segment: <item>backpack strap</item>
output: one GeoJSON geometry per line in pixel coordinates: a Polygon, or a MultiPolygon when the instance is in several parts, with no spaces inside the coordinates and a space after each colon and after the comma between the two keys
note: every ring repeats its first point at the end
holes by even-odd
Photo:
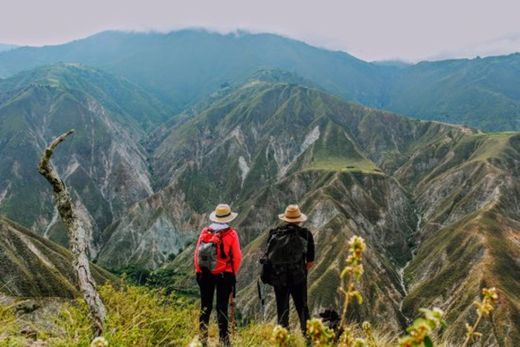
{"type": "Polygon", "coordinates": [[[220,246],[221,258],[223,259],[227,259],[227,255],[226,255],[224,247],[224,243],[223,241],[225,236],[232,230],[233,230],[230,226],[229,228],[222,230],[219,232],[217,234],[219,238],[220,242],[220,246]]]}
{"type": "Polygon", "coordinates": [[[223,237],[221,235],[220,238],[220,249],[221,257],[222,259],[226,259],[227,258],[224,247],[223,237]]]}
{"type": "MultiPolygon", "coordinates": [[[[231,246],[229,253],[230,262],[233,274],[235,274],[235,270],[233,266],[233,255],[232,248],[231,246]]],[[[234,298],[236,288],[234,288],[232,294],[234,298]]],[[[228,232],[235,231],[234,229],[230,227],[228,232]]]]}
{"type": "MultiPolygon", "coordinates": [[[[222,235],[221,236],[221,240],[223,240],[224,236],[225,236],[229,233],[235,232],[236,234],[236,230],[231,227],[228,228],[228,229],[221,231],[222,235]]],[[[235,274],[235,270],[233,266],[233,257],[232,248],[231,246],[229,253],[229,257],[232,270],[233,274],[235,274]]],[[[221,242],[221,253],[225,255],[224,251],[223,242],[221,242]]],[[[224,259],[226,258],[225,256],[224,259]]]]}
{"type": "Polygon", "coordinates": [[[268,236],[264,253],[264,257],[268,257],[267,256],[269,250],[269,247],[271,240],[273,236],[277,231],[277,229],[271,229],[269,230],[269,234],[268,236]]]}

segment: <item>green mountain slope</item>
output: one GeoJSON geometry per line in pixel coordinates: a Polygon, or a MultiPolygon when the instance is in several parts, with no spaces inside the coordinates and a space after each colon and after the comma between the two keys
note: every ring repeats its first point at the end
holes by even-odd
{"type": "Polygon", "coordinates": [[[23,47],[0,54],[0,77],[7,77],[21,71],[47,64],[61,62],[86,64],[118,74],[153,92],[177,111],[181,111],[195,104],[223,86],[242,82],[258,69],[280,69],[292,72],[314,83],[321,88],[350,101],[354,101],[368,106],[386,109],[413,117],[468,125],[487,130],[520,130],[520,100],[517,87],[520,83],[520,54],[496,57],[425,62],[413,65],[389,63],[368,63],[341,52],[330,51],[313,47],[301,42],[270,34],[249,34],[243,32],[225,35],[199,30],[183,30],[165,34],[145,33],[105,32],[87,38],[60,45],[37,48],[23,47]]]}
{"type": "Polygon", "coordinates": [[[389,102],[382,107],[407,115],[417,116],[423,119],[441,120],[452,123],[467,124],[490,130],[520,130],[520,95],[518,86],[520,82],[520,53],[510,55],[485,58],[454,60],[435,62],[424,62],[407,68],[397,79],[390,92],[389,102]]]}
{"type": "MultiPolygon", "coordinates": [[[[35,297],[59,297],[70,298],[78,296],[79,292],[75,284],[75,276],[72,266],[72,257],[69,251],[48,240],[41,237],[5,218],[0,216],[0,274],[0,292],[10,296],[35,297]]],[[[92,266],[93,274],[96,281],[100,284],[113,279],[112,275],[96,266],[92,266]]]]}
{"type": "MultiPolygon", "coordinates": [[[[438,305],[448,313],[450,327],[442,333],[456,344],[464,335],[463,322],[472,320],[471,302],[478,297],[480,286],[497,286],[501,298],[496,311],[497,320],[482,326],[490,345],[509,345],[519,340],[518,259],[520,137],[518,133],[484,133],[470,128],[429,121],[412,120],[398,115],[348,103],[337,97],[296,83],[314,83],[279,71],[264,70],[237,87],[224,86],[198,106],[171,119],[160,102],[131,83],[94,69],[68,63],[29,71],[0,82],[0,183],[0,210],[47,237],[65,242],[64,234],[53,211],[49,188],[33,168],[44,145],[54,136],[72,127],[79,131],[59,149],[54,162],[72,190],[81,217],[91,231],[91,255],[104,267],[120,270],[129,267],[153,269],[163,266],[172,273],[172,286],[191,291],[195,286],[192,270],[193,241],[207,220],[207,214],[218,202],[227,201],[241,214],[236,223],[246,255],[240,277],[238,301],[241,313],[257,318],[259,309],[255,286],[259,269],[257,261],[263,250],[267,230],[278,224],[276,217],[288,203],[299,202],[310,218],[308,225],[316,236],[318,256],[315,267],[308,276],[313,314],[328,306],[338,307],[337,278],[345,260],[347,239],[355,233],[367,239],[366,273],[361,284],[367,304],[351,309],[352,318],[384,322],[384,327],[398,332],[420,307],[438,305]],[[140,101],[130,107],[131,100],[140,101]]],[[[267,314],[275,314],[271,294],[267,314]]]]}
{"type": "Polygon", "coordinates": [[[520,339],[519,321],[520,303],[519,296],[520,282],[518,278],[520,268],[514,259],[519,256],[517,234],[520,218],[518,203],[520,188],[518,178],[520,174],[520,135],[516,133],[486,135],[480,134],[464,137],[429,175],[417,186],[416,201],[423,218],[416,240],[418,244],[417,254],[403,271],[410,290],[403,303],[404,314],[412,314],[419,306],[438,305],[440,298],[444,298],[443,307],[448,313],[448,319],[453,322],[445,333],[453,341],[460,341],[460,331],[464,329],[465,318],[472,315],[471,303],[476,299],[472,293],[477,293],[481,287],[497,287],[501,293],[501,303],[492,322],[485,329],[494,329],[496,341],[492,339],[484,342],[485,345],[512,345],[520,339]],[[512,329],[507,328],[507,324],[498,321],[510,321],[512,329]],[[459,158],[467,158],[463,163],[459,158]]]}
{"type": "MultiPolygon", "coordinates": [[[[152,270],[176,253],[175,261],[164,265],[172,274],[173,286],[184,290],[194,289],[190,241],[194,239],[214,205],[225,200],[241,213],[236,223],[246,255],[240,276],[238,302],[243,314],[254,317],[260,313],[256,293],[256,282],[259,269],[257,262],[262,253],[267,230],[277,225],[277,216],[287,203],[298,202],[309,216],[308,226],[313,230],[317,243],[317,266],[309,275],[311,308],[314,314],[328,306],[338,306],[337,277],[345,261],[348,238],[353,234],[362,235],[367,241],[366,275],[362,285],[368,303],[352,310],[352,317],[360,320],[367,317],[384,321],[386,326],[396,331],[422,307],[436,305],[446,310],[453,324],[444,334],[456,343],[464,336],[463,322],[471,319],[471,302],[479,296],[479,287],[496,285],[503,298],[497,311],[501,321],[483,327],[489,336],[489,345],[519,340],[518,329],[506,329],[501,326],[518,326],[518,280],[513,279],[517,271],[515,243],[518,219],[519,133],[484,134],[466,127],[409,119],[390,113],[351,104],[317,90],[291,84],[250,79],[246,84],[227,93],[202,110],[162,131],[162,137],[153,153],[152,162],[157,179],[157,193],[133,206],[124,216],[108,228],[110,236],[98,257],[101,264],[113,268],[122,268],[135,264],[152,270]],[[490,233],[484,224],[478,233],[466,228],[468,219],[492,212],[494,236],[483,242],[481,237],[490,233]]],[[[274,315],[274,305],[270,299],[267,312],[274,315]]]]}
{"type": "Polygon", "coordinates": [[[76,64],[55,64],[23,72],[0,82],[0,92],[15,92],[33,86],[46,86],[73,92],[83,93],[99,101],[121,121],[133,126],[137,125],[141,128],[147,130],[168,119],[168,108],[144,90],[124,79],[116,77],[96,69],[76,64]]]}
{"type": "Polygon", "coordinates": [[[179,110],[197,101],[219,88],[222,84],[244,79],[261,68],[278,68],[295,72],[305,78],[319,81],[321,85],[348,98],[362,102],[370,102],[373,94],[378,94],[385,77],[373,74],[380,69],[344,53],[327,51],[310,46],[301,42],[270,34],[251,34],[243,33],[223,35],[200,30],[182,30],[166,34],[143,33],[104,32],[85,39],[76,41],[63,45],[46,47],[42,49],[25,47],[0,56],[0,76],[7,76],[16,72],[44,64],[59,62],[80,63],[102,68],[122,75],[157,93],[162,99],[177,106],[179,110]],[[319,76],[327,76],[325,80],[319,76]]]}
{"type": "Polygon", "coordinates": [[[152,190],[145,149],[139,144],[147,129],[168,116],[166,107],[131,83],[91,68],[81,66],[60,64],[22,73],[9,79],[0,81],[0,171],[0,212],[40,233],[61,243],[66,243],[63,230],[51,203],[52,195],[48,184],[35,169],[42,151],[51,139],[69,129],[74,128],[78,132],[56,152],[55,164],[72,191],[81,217],[92,232],[90,243],[92,255],[96,253],[101,231],[129,205],[151,194],[152,190]]]}

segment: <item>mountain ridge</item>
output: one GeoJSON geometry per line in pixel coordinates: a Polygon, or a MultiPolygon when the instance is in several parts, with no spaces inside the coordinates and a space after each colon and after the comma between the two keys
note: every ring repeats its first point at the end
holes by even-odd
{"type": "Polygon", "coordinates": [[[322,88],[347,100],[357,102],[371,107],[382,108],[409,116],[465,124],[489,130],[520,130],[520,105],[518,95],[510,97],[519,81],[520,54],[511,54],[506,56],[426,62],[405,66],[364,62],[344,52],[331,51],[314,47],[303,42],[272,34],[230,34],[226,35],[200,30],[181,30],[165,34],[153,33],[103,32],[86,38],[61,45],[38,48],[25,47],[8,52],[0,53],[0,77],[10,75],[21,70],[61,61],[91,65],[125,77],[152,92],[178,112],[190,107],[227,83],[240,82],[256,71],[263,68],[276,68],[290,71],[314,82],[322,88]],[[467,87],[470,80],[475,85],[467,87]]]}
{"type": "MultiPolygon", "coordinates": [[[[245,255],[237,299],[242,314],[258,318],[259,303],[256,297],[257,261],[262,253],[266,231],[277,225],[277,216],[288,203],[298,202],[310,217],[308,225],[314,233],[318,255],[315,269],[309,273],[311,306],[314,314],[327,307],[340,305],[337,290],[339,270],[344,266],[348,239],[356,233],[367,241],[366,275],[360,285],[367,303],[350,311],[352,320],[367,318],[385,321],[385,327],[398,332],[420,307],[439,306],[450,314],[450,327],[443,334],[458,342],[464,335],[463,322],[471,320],[470,302],[478,297],[482,286],[497,286],[501,297],[495,313],[506,326],[518,327],[520,286],[513,276],[518,272],[515,228],[519,219],[520,133],[486,133],[467,127],[414,119],[348,102],[323,90],[297,84],[301,79],[277,71],[262,72],[240,85],[222,86],[217,93],[189,112],[158,121],[160,136],[132,120],[132,114],[118,113],[102,99],[111,93],[92,93],[125,83],[100,83],[116,77],[92,68],[65,64],[52,68],[74,77],[56,87],[55,81],[23,84],[24,78],[0,82],[0,86],[21,83],[20,88],[4,88],[0,94],[0,123],[3,132],[0,156],[11,165],[2,166],[0,179],[10,188],[0,192],[0,208],[5,209],[6,201],[14,190],[23,197],[13,204],[19,213],[36,214],[26,205],[35,196],[41,197],[47,213],[37,220],[43,226],[53,225],[49,190],[37,190],[25,181],[29,191],[19,190],[17,181],[26,171],[39,177],[33,168],[45,143],[62,130],[87,124],[82,133],[63,146],[55,164],[78,202],[78,208],[93,231],[91,256],[101,265],[114,270],[163,268],[171,272],[172,286],[189,292],[195,288],[191,263],[194,240],[214,205],[225,200],[241,213],[236,221],[245,255]],[[121,155],[120,170],[106,171],[106,161],[91,161],[117,144],[136,151],[130,157],[121,155]],[[11,150],[23,144],[24,156],[11,150]],[[85,80],[93,83],[87,88],[78,88],[85,80]],[[103,134],[103,143],[91,131],[103,134]],[[137,187],[144,188],[137,191],[123,190],[137,187]]],[[[519,338],[518,330],[508,330],[493,321],[482,326],[490,344],[506,344],[519,338]]],[[[115,96],[110,99],[116,106],[125,101],[115,96]]],[[[271,295],[267,313],[275,314],[271,295]]],[[[144,100],[143,91],[138,87],[135,97],[144,100]]],[[[40,232],[52,238],[53,234],[40,226],[40,232]]],[[[44,67],[38,73],[49,76],[44,67]]],[[[151,120],[162,118],[152,113],[151,120]]]]}

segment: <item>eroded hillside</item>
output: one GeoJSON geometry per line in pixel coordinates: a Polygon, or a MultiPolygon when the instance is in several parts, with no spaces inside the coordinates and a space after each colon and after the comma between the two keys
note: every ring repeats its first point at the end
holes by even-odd
{"type": "MultiPolygon", "coordinates": [[[[288,84],[255,80],[249,82],[197,114],[170,129],[154,153],[154,171],[162,190],[138,205],[139,214],[132,212],[121,220],[127,223],[113,225],[117,238],[108,241],[108,245],[134,239],[140,232],[129,220],[147,224],[188,222],[195,231],[203,222],[202,216],[221,200],[231,202],[241,215],[236,223],[246,255],[239,285],[239,305],[247,315],[260,314],[255,286],[259,269],[257,261],[261,254],[267,230],[277,224],[276,216],[287,203],[298,201],[310,216],[309,225],[314,232],[317,242],[317,267],[309,274],[311,306],[315,314],[325,307],[338,305],[337,285],[338,271],[344,264],[346,242],[352,234],[362,235],[368,242],[367,273],[363,285],[369,303],[351,314],[356,317],[371,317],[397,329],[421,307],[436,305],[446,309],[457,323],[444,332],[456,341],[464,335],[463,322],[469,319],[471,302],[479,296],[479,287],[495,285],[505,291],[498,311],[504,325],[518,327],[518,281],[513,279],[518,268],[514,261],[505,261],[516,257],[518,214],[518,133],[485,134],[473,129],[432,122],[410,120],[397,115],[350,104],[316,90],[288,84]],[[493,223],[494,237],[484,240],[490,231],[488,223],[475,224],[485,214],[493,223]],[[495,272],[494,264],[508,267],[495,272]],[[173,213],[168,201],[176,201],[173,213]]],[[[168,266],[177,271],[176,284],[179,288],[194,288],[191,270],[192,248],[188,248],[168,266]]],[[[491,344],[518,339],[518,328],[505,329],[494,325],[489,327],[491,344]]],[[[112,254],[102,252],[104,265],[130,265],[135,258],[111,263],[112,254]]],[[[146,238],[161,245],[161,234],[147,229],[146,238]]],[[[148,261],[158,253],[141,253],[139,263],[156,264],[148,261]]]]}
{"type": "Polygon", "coordinates": [[[89,241],[91,254],[95,256],[101,245],[102,231],[130,205],[153,193],[146,151],[139,142],[145,135],[145,130],[167,117],[167,107],[163,106],[155,99],[130,83],[95,69],[69,64],[61,64],[21,73],[14,77],[0,81],[0,157],[2,164],[0,168],[0,212],[44,235],[63,244],[67,242],[63,228],[51,202],[51,190],[35,168],[42,151],[54,137],[72,128],[77,129],[71,145],[60,149],[56,157],[55,164],[67,184],[71,186],[80,217],[92,233],[89,241]]]}
{"type": "MultiPolygon", "coordinates": [[[[350,311],[353,319],[369,318],[397,332],[422,307],[440,306],[447,312],[450,327],[442,333],[455,343],[464,336],[463,322],[472,320],[471,302],[479,296],[481,286],[497,286],[501,296],[495,320],[483,327],[489,339],[485,343],[509,345],[520,339],[518,261],[520,137],[518,133],[486,134],[474,129],[435,122],[419,121],[349,103],[318,90],[270,78],[256,78],[211,98],[193,111],[162,122],[152,98],[140,115],[118,107],[125,102],[105,100],[98,81],[93,92],[77,92],[78,80],[46,78],[44,83],[31,82],[24,87],[24,79],[1,81],[9,84],[8,93],[0,94],[0,120],[2,124],[2,155],[6,158],[1,177],[5,184],[0,196],[1,209],[50,237],[59,234],[52,217],[50,194],[33,169],[40,151],[49,138],[73,126],[80,129],[71,146],[58,155],[56,165],[71,186],[83,217],[92,227],[92,254],[102,266],[118,270],[130,267],[153,269],[163,266],[172,270],[174,286],[179,289],[194,289],[192,270],[192,244],[209,211],[218,203],[226,200],[241,214],[236,222],[245,255],[239,282],[238,300],[241,314],[258,318],[260,310],[255,288],[259,269],[257,261],[263,250],[267,230],[277,225],[277,216],[287,203],[298,202],[310,218],[308,225],[314,233],[317,247],[316,267],[309,274],[310,305],[314,314],[326,307],[339,305],[337,289],[339,269],[344,266],[348,238],[354,234],[364,236],[368,246],[362,289],[367,303],[350,311]],[[147,138],[147,125],[135,123],[150,114],[149,124],[162,125],[147,138]],[[31,190],[30,200],[21,199],[31,190]]],[[[95,72],[65,65],[59,69],[88,75],[95,72]]],[[[274,315],[273,302],[268,302],[268,314],[274,315]]],[[[144,97],[140,91],[131,98],[144,97]]]]}
{"type": "MultiPolygon", "coordinates": [[[[69,251],[54,243],[37,235],[4,217],[0,217],[0,284],[1,292],[10,296],[23,297],[53,297],[72,298],[78,296],[79,292],[75,284],[75,276],[72,265],[72,256],[69,251]]],[[[92,266],[93,274],[96,281],[101,284],[115,277],[97,266],[92,266]]]]}

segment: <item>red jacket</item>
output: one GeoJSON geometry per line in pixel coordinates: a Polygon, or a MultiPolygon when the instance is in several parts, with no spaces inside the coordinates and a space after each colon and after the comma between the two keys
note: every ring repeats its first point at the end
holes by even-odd
{"type": "MultiPolygon", "coordinates": [[[[241,263],[242,257],[238,234],[233,228],[229,228],[229,229],[221,231],[222,235],[222,241],[224,252],[226,256],[226,259],[219,257],[217,259],[217,264],[215,268],[212,272],[214,274],[219,274],[224,272],[228,272],[236,274],[238,273],[241,263]]],[[[213,231],[208,228],[204,228],[199,235],[194,254],[194,261],[195,271],[198,273],[202,272],[198,263],[198,251],[202,236],[206,233],[213,231]]]]}

